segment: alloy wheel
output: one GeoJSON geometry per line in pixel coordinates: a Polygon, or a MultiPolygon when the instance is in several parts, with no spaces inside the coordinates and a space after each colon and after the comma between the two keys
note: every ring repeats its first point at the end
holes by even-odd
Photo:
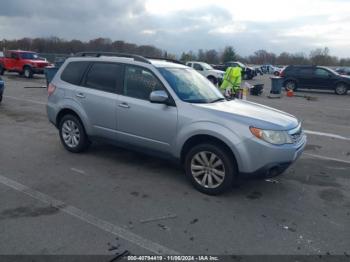
{"type": "Polygon", "coordinates": [[[212,189],[220,186],[223,182],[225,178],[225,169],[223,161],[215,154],[211,152],[206,151],[202,151],[193,156],[191,163],[191,172],[193,177],[197,183],[203,187],[212,189]]]}
{"type": "Polygon", "coordinates": [[[79,128],[75,122],[71,120],[68,120],[63,123],[61,133],[62,131],[62,137],[66,145],[71,148],[74,148],[78,146],[80,141],[80,132],[79,128]]]}

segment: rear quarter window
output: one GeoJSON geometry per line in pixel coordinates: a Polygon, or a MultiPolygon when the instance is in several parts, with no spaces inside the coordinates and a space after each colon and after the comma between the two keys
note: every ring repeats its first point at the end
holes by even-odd
{"type": "Polygon", "coordinates": [[[87,61],[77,61],[75,62],[70,62],[64,69],[61,75],[61,79],[64,81],[74,85],[80,85],[81,81],[86,70],[89,64],[89,62],[87,61]]]}

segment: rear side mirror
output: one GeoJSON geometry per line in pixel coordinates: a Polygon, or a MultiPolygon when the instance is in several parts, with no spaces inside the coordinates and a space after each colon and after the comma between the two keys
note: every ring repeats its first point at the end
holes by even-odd
{"type": "Polygon", "coordinates": [[[159,90],[151,92],[150,97],[149,99],[151,103],[166,104],[168,103],[169,99],[169,97],[167,93],[163,90],[159,90]]]}

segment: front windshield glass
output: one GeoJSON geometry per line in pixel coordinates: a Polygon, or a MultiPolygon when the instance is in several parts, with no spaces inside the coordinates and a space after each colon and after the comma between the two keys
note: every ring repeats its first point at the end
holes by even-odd
{"type": "Polygon", "coordinates": [[[35,53],[20,53],[21,58],[23,59],[38,60],[39,58],[39,56],[35,53]]]}
{"type": "Polygon", "coordinates": [[[162,75],[167,81],[171,87],[177,95],[181,100],[190,103],[212,103],[218,101],[225,100],[223,96],[217,88],[208,80],[200,74],[194,70],[189,68],[159,68],[159,70],[162,75]]]}
{"type": "Polygon", "coordinates": [[[336,75],[339,75],[339,73],[334,70],[330,68],[325,69],[331,72],[336,75]]]}

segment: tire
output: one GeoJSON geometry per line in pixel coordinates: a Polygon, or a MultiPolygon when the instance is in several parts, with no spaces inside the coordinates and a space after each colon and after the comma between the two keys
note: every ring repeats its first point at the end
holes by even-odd
{"type": "Polygon", "coordinates": [[[216,78],[212,76],[208,76],[208,80],[211,81],[215,86],[217,83],[217,79],[216,78]]]}
{"type": "Polygon", "coordinates": [[[0,65],[0,75],[4,75],[4,71],[5,71],[2,65],[0,65]]]}
{"type": "Polygon", "coordinates": [[[187,177],[195,188],[202,193],[210,195],[217,195],[223,193],[233,186],[237,172],[237,167],[231,155],[219,145],[206,143],[194,146],[186,155],[185,162],[185,169],[187,177]]]}
{"type": "Polygon", "coordinates": [[[90,144],[84,128],[79,118],[70,114],[66,114],[61,120],[59,126],[59,135],[62,143],[66,150],[74,153],[78,153],[82,152],[86,150],[90,144]]]}
{"type": "Polygon", "coordinates": [[[335,89],[335,93],[338,95],[346,95],[348,90],[348,88],[344,83],[340,83],[336,85],[335,89]]]}
{"type": "Polygon", "coordinates": [[[1,93],[0,95],[0,103],[1,103],[3,99],[3,95],[1,93]]]}
{"type": "Polygon", "coordinates": [[[33,77],[33,73],[32,69],[28,66],[27,66],[25,67],[24,67],[23,71],[24,77],[28,79],[33,77]]]}
{"type": "Polygon", "coordinates": [[[284,85],[286,91],[290,90],[295,91],[297,90],[297,84],[296,82],[292,80],[289,80],[285,82],[284,85]]]}

